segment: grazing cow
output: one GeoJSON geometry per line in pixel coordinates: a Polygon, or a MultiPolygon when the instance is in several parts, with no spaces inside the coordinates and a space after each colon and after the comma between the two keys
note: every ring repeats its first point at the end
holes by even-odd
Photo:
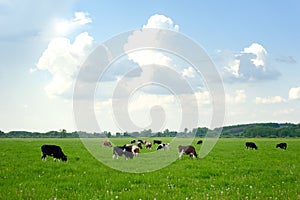
{"type": "Polygon", "coordinates": [[[197,154],[195,149],[194,147],[190,145],[186,146],[182,146],[180,144],[178,147],[179,154],[179,158],[180,160],[183,154],[188,155],[190,155],[190,157],[197,158],[197,154]]]}
{"type": "Polygon", "coordinates": [[[280,143],[276,145],[276,148],[280,148],[286,150],[287,146],[287,143],[280,143]]]}
{"type": "Polygon", "coordinates": [[[142,142],[138,141],[137,146],[141,149],[143,149],[142,144],[142,142]]]}
{"type": "Polygon", "coordinates": [[[161,150],[159,149],[165,150],[169,150],[169,143],[165,144],[159,144],[156,150],[161,150]]]}
{"type": "Polygon", "coordinates": [[[202,144],[203,142],[204,141],[200,140],[196,143],[198,144],[202,144]]]}
{"type": "Polygon", "coordinates": [[[52,145],[42,145],[41,147],[42,155],[41,159],[45,161],[46,159],[47,154],[48,156],[52,156],[54,159],[54,160],[58,159],[59,160],[61,159],[63,161],[67,161],[67,156],[63,153],[61,148],[60,146],[52,145]]]}
{"type": "Polygon", "coordinates": [[[160,140],[153,140],[153,144],[159,144],[157,145],[162,144],[162,141],[160,140]]]}
{"type": "Polygon", "coordinates": [[[151,149],[152,147],[152,143],[148,141],[145,142],[146,149],[151,149]]]}
{"type": "Polygon", "coordinates": [[[144,144],[144,141],[143,141],[139,139],[138,142],[141,142],[139,143],[144,144]]]}
{"type": "Polygon", "coordinates": [[[106,140],[102,142],[102,146],[105,147],[112,147],[112,144],[108,141],[106,140]]]}
{"type": "Polygon", "coordinates": [[[258,148],[254,142],[246,142],[246,148],[249,149],[249,148],[252,149],[256,149],[257,151],[258,148]]]}
{"type": "Polygon", "coordinates": [[[136,143],[136,140],[135,139],[130,142],[132,144],[136,143]]]}
{"type": "Polygon", "coordinates": [[[138,146],[134,145],[132,147],[132,151],[133,155],[138,156],[140,148],[138,146]]]}
{"type": "Polygon", "coordinates": [[[128,158],[132,159],[133,157],[132,148],[128,147],[127,148],[125,144],[124,146],[115,146],[113,149],[113,160],[116,157],[118,160],[118,157],[124,155],[126,160],[128,160],[128,158]]]}

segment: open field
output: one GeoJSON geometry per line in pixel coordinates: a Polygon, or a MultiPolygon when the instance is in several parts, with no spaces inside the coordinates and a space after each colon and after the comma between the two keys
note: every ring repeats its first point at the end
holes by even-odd
{"type": "MultiPolygon", "coordinates": [[[[0,199],[288,199],[300,199],[300,139],[220,139],[209,155],[202,159],[191,159],[186,156],[159,170],[147,173],[127,173],[112,169],[100,162],[91,155],[79,139],[0,139],[1,158],[0,167],[0,199]],[[40,146],[44,144],[56,144],[61,146],[64,152],[68,157],[68,162],[55,162],[49,156],[46,162],[41,161],[40,146]],[[246,141],[254,141],[258,146],[258,150],[247,150],[243,147],[246,141]],[[288,142],[287,150],[276,149],[275,145],[281,141],[288,142]]],[[[140,157],[126,161],[122,158],[114,161],[124,165],[131,164],[137,159],[143,159],[143,153],[151,150],[143,150],[140,157]]],[[[129,142],[130,138],[113,138],[113,142],[120,145],[129,142]]],[[[97,144],[102,148],[99,139],[90,139],[97,144]]],[[[162,138],[163,142],[168,142],[171,138],[162,138]]],[[[109,148],[108,152],[110,159],[113,151],[109,148]]],[[[200,146],[196,147],[199,153],[200,146]]],[[[178,147],[170,147],[175,149],[178,147]]]]}

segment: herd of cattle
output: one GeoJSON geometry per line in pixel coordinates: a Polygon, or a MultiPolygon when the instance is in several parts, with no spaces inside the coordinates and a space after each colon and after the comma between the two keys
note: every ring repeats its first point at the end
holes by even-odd
{"type": "MultiPolygon", "coordinates": [[[[134,156],[138,156],[140,149],[143,149],[143,145],[146,149],[152,149],[152,148],[156,143],[157,145],[156,150],[169,150],[170,146],[170,144],[168,143],[164,143],[160,140],[153,140],[153,146],[150,141],[146,140],[145,141],[139,140],[133,140],[129,143],[131,144],[126,144],[122,146],[114,146],[114,148],[112,145],[109,141],[106,140],[102,142],[102,146],[104,147],[113,147],[113,154],[112,158],[116,158],[118,159],[119,157],[124,155],[125,159],[133,159],[134,156]]],[[[42,147],[41,145],[42,156],[42,160],[46,160],[46,156],[51,156],[55,159],[53,160],[59,159],[57,160],[67,161],[67,157],[63,152],[60,146],[54,145],[43,145],[42,147]]],[[[194,146],[190,145],[185,146],[179,145],[178,148],[179,159],[181,159],[182,155],[188,155],[193,158],[197,158],[197,154],[194,146]]],[[[253,149],[257,150],[258,149],[257,145],[253,142],[246,142],[245,147],[246,145],[246,149],[253,149]]],[[[280,143],[276,145],[276,148],[280,148],[286,150],[287,148],[287,143],[280,143]]],[[[200,140],[196,143],[201,145],[204,141],[200,140]]]]}

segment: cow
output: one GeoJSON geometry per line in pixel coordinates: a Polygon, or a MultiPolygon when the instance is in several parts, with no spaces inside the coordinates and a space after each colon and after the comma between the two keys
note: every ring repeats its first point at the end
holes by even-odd
{"type": "Polygon", "coordinates": [[[59,159],[57,160],[67,161],[67,156],[63,153],[61,148],[60,146],[52,145],[42,145],[41,147],[42,155],[41,159],[44,161],[46,160],[46,156],[51,156],[55,159],[53,160],[59,159]]]}
{"type": "Polygon", "coordinates": [[[169,143],[165,144],[159,144],[156,150],[161,150],[159,149],[165,150],[169,150],[169,143]]]}
{"type": "Polygon", "coordinates": [[[112,147],[112,145],[109,141],[105,140],[106,141],[102,141],[102,146],[105,147],[112,147]]]}
{"type": "Polygon", "coordinates": [[[157,145],[162,144],[162,141],[160,140],[153,140],[153,144],[159,144],[157,145]]]}
{"type": "Polygon", "coordinates": [[[148,141],[145,142],[146,149],[151,149],[152,147],[152,143],[148,141]]]}
{"type": "Polygon", "coordinates": [[[142,145],[143,143],[139,141],[138,140],[137,145],[140,149],[143,149],[142,145]]]}
{"type": "Polygon", "coordinates": [[[276,145],[276,148],[280,148],[286,150],[287,146],[287,143],[280,143],[276,145]]]}
{"type": "Polygon", "coordinates": [[[132,144],[136,143],[136,140],[135,139],[130,142],[132,144]]]}
{"type": "Polygon", "coordinates": [[[124,155],[126,160],[128,160],[128,158],[132,159],[133,157],[132,148],[130,147],[126,147],[126,145],[122,146],[115,146],[113,149],[113,155],[112,157],[114,160],[115,156],[118,160],[118,157],[124,155]]]}
{"type": "Polygon", "coordinates": [[[202,144],[204,142],[202,140],[198,140],[197,144],[202,144]]]}
{"type": "Polygon", "coordinates": [[[141,144],[145,144],[143,143],[145,142],[140,139],[138,139],[138,143],[139,141],[141,144]]]}
{"type": "Polygon", "coordinates": [[[131,150],[132,150],[133,155],[138,156],[140,148],[138,146],[134,145],[133,145],[131,150]]]}
{"type": "Polygon", "coordinates": [[[180,160],[183,154],[188,155],[191,157],[195,158],[199,157],[198,156],[194,147],[190,145],[186,146],[183,146],[179,145],[178,148],[179,158],[180,160]]]}
{"type": "Polygon", "coordinates": [[[246,142],[246,144],[245,144],[247,149],[250,149],[248,148],[253,149],[257,150],[258,148],[254,142],[246,142]]]}

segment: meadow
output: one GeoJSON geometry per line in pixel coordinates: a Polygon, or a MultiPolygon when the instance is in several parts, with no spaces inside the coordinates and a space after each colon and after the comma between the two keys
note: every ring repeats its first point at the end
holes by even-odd
{"type": "MultiPolygon", "coordinates": [[[[212,151],[205,158],[192,159],[187,156],[176,160],[164,168],[150,172],[140,173],[128,173],[113,169],[104,164],[91,155],[79,139],[48,139],[0,139],[0,154],[1,158],[0,167],[0,199],[138,199],[218,199],[300,199],[300,139],[265,139],[261,138],[249,139],[219,139],[212,151]],[[48,156],[47,161],[41,161],[41,152],[40,147],[44,144],[53,144],[60,145],[68,158],[68,162],[54,162],[52,158],[48,156]],[[258,150],[246,150],[244,146],[246,141],[254,141],[258,146],[258,150]],[[283,141],[288,143],[287,150],[276,149],[275,145],[283,141]]],[[[113,161],[122,165],[132,165],[136,159],[142,159],[148,150],[143,149],[139,157],[125,161],[124,157],[113,161]]],[[[110,140],[117,144],[124,144],[129,142],[131,138],[114,138],[110,140]]],[[[96,147],[102,149],[100,139],[90,139],[95,144],[100,146],[96,147]]],[[[201,147],[195,144],[198,139],[195,139],[193,143],[198,153],[201,147]]],[[[112,149],[106,149],[111,160],[112,149]]],[[[171,138],[161,138],[165,142],[169,142],[171,138]]],[[[162,156],[168,152],[161,151],[162,156]]],[[[171,146],[175,151],[178,147],[171,146]]]]}

